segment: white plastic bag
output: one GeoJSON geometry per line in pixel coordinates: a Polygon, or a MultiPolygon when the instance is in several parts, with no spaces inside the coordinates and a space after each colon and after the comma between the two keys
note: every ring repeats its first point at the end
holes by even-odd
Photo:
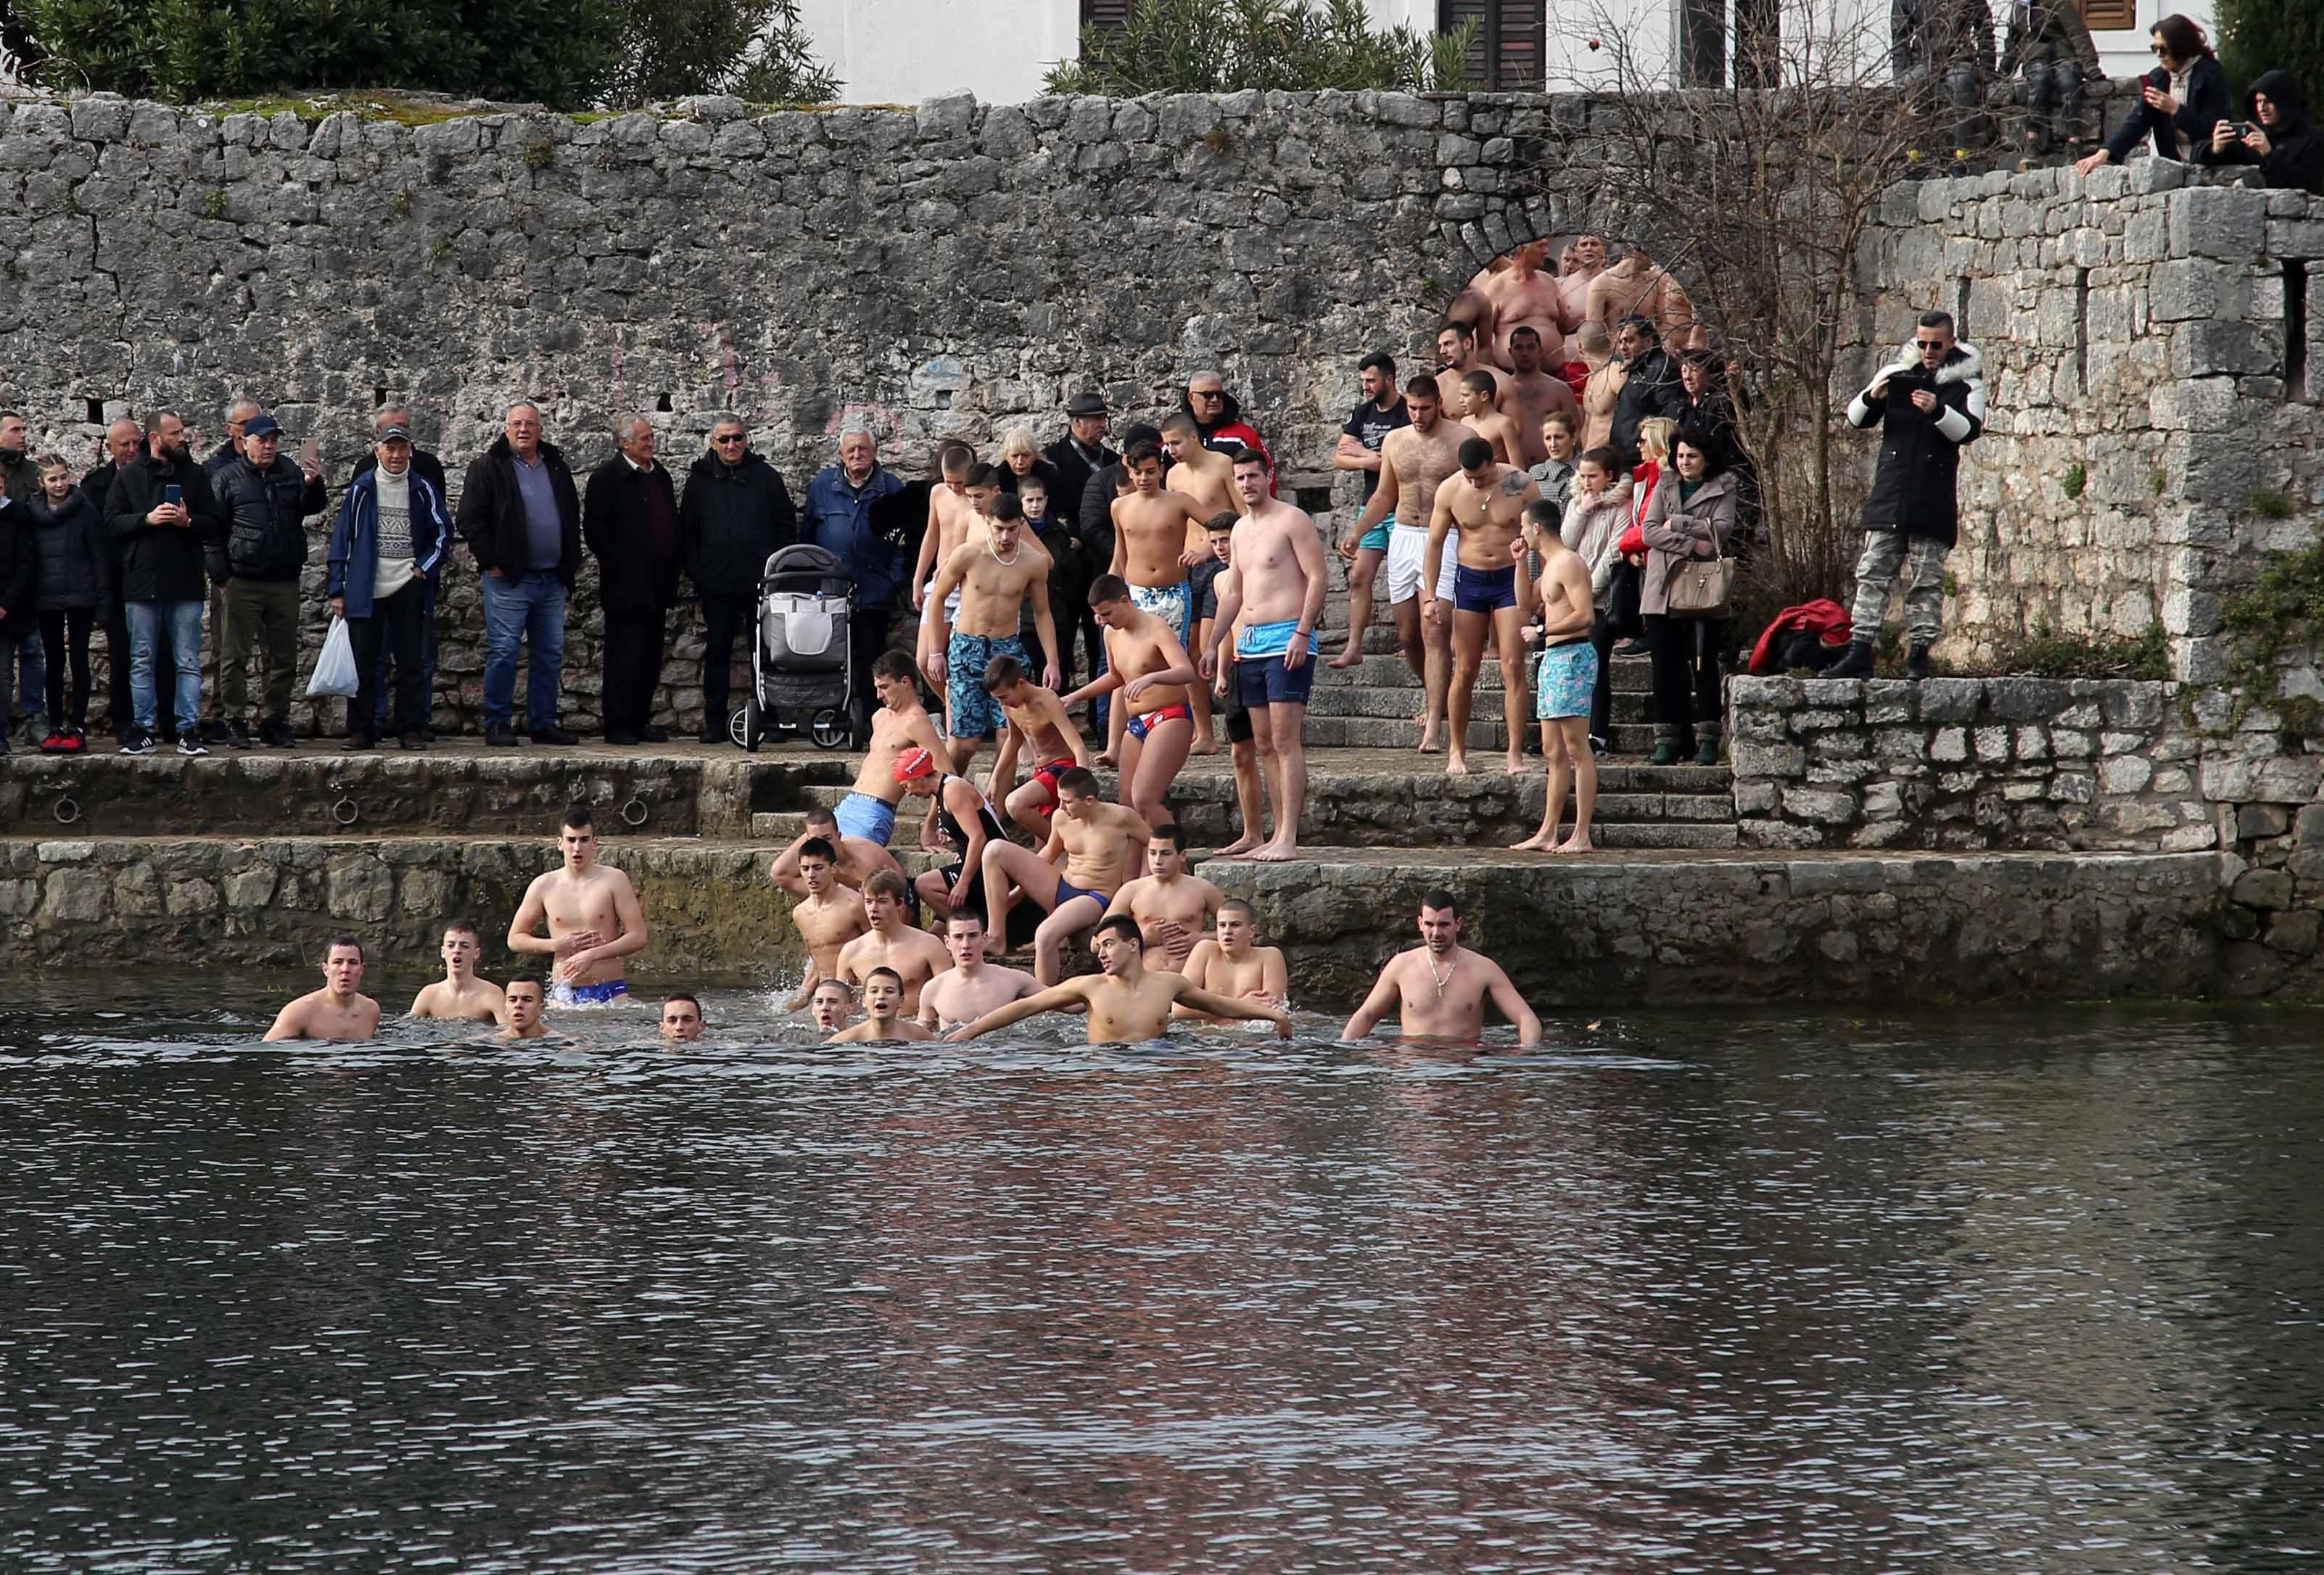
{"type": "Polygon", "coordinates": [[[337,696],[352,698],[358,693],[358,675],[346,622],[343,617],[334,617],[306,691],[309,697],[337,696]]]}

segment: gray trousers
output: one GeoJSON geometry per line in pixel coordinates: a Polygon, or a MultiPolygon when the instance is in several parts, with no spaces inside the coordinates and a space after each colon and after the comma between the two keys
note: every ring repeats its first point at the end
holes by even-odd
{"type": "Polygon", "coordinates": [[[1885,618],[1892,584],[1903,570],[1905,632],[1910,644],[1932,645],[1941,636],[1945,566],[1950,548],[1933,539],[1907,535],[1895,529],[1867,530],[1864,547],[1856,567],[1856,586],[1851,611],[1852,633],[1857,640],[1875,640],[1885,618]]]}

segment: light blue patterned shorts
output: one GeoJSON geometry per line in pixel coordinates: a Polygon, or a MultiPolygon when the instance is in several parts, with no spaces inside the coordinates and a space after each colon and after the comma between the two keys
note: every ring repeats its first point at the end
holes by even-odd
{"type": "Polygon", "coordinates": [[[1546,720],[1590,716],[1600,663],[1594,647],[1585,639],[1546,649],[1541,653],[1536,686],[1536,720],[1546,720]]]}

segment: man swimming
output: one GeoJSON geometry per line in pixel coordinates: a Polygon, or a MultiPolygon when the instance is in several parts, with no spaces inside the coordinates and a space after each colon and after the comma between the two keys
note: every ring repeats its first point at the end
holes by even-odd
{"type": "Polygon", "coordinates": [[[1112,899],[1106,916],[1126,915],[1139,925],[1149,965],[1183,972],[1186,960],[1225,899],[1219,889],[1208,880],[1187,872],[1183,834],[1176,824],[1166,824],[1154,829],[1146,847],[1146,874],[1121,886],[1112,899]]]}
{"type": "Polygon", "coordinates": [[[985,962],[986,934],[983,912],[974,907],[961,907],[951,914],[945,924],[943,940],[954,966],[932,979],[922,990],[918,1018],[923,1027],[945,1032],[1018,999],[1038,992],[1041,986],[1030,974],[985,962]]]}
{"type": "Polygon", "coordinates": [[[884,869],[902,875],[902,867],[886,848],[863,837],[847,837],[838,831],[835,812],[827,806],[814,806],[804,813],[805,830],[770,864],[770,874],[775,886],[796,896],[806,896],[806,888],[798,874],[798,853],[809,840],[820,838],[835,851],[837,883],[860,892],[871,874],[884,869]]]}
{"type": "Polygon", "coordinates": [[[793,885],[779,879],[777,883],[799,897],[791,915],[808,956],[799,991],[787,1003],[787,1010],[797,1010],[810,1000],[819,980],[836,979],[842,949],[871,928],[861,891],[840,884],[836,878],[837,852],[830,843],[818,838],[808,838],[798,848],[793,885]]]}
{"type": "Polygon", "coordinates": [[[811,1015],[817,1027],[827,1034],[845,1027],[853,1013],[854,995],[851,987],[836,978],[825,978],[816,983],[811,993],[810,1005],[811,1015]]]}
{"type": "Polygon", "coordinates": [[[1417,921],[1424,944],[1399,953],[1384,966],[1368,997],[1343,1027],[1342,1039],[1352,1041],[1366,1037],[1391,1010],[1398,1013],[1401,1036],[1476,1041],[1482,1033],[1482,1006],[1487,996],[1517,1029],[1521,1046],[1538,1045],[1542,1025],[1498,963],[1459,944],[1461,920],[1454,895],[1440,888],[1424,897],[1417,921]]]}
{"type": "Polygon", "coordinates": [[[826,1044],[890,1041],[925,1041],[935,1036],[921,1023],[904,1014],[905,982],[894,970],[883,966],[873,969],[865,976],[862,996],[867,1017],[863,1022],[835,1033],[826,1040],[826,1044]]]}
{"type": "MultiPolygon", "coordinates": [[[[1222,902],[1215,918],[1215,935],[1196,944],[1182,972],[1195,985],[1213,993],[1232,999],[1252,1000],[1287,1009],[1287,964],[1279,948],[1256,944],[1257,921],[1253,905],[1237,897],[1222,902]]],[[[1183,1006],[1175,1009],[1175,1016],[1201,1017],[1183,1006]]]]}
{"type": "Polygon", "coordinates": [[[269,1042],[307,1038],[351,1041],[367,1040],[374,1036],[382,1011],[378,1002],[358,992],[365,966],[361,941],[352,934],[336,936],[327,947],[322,968],[324,986],[285,1005],[263,1037],[269,1042]]]}
{"type": "Polygon", "coordinates": [[[493,1041],[510,1041],[541,1038],[550,1036],[542,1017],[546,1002],[544,981],[538,975],[527,973],[512,976],[504,988],[505,1025],[500,1033],[490,1036],[493,1041]]]}
{"type": "Polygon", "coordinates": [[[834,811],[841,832],[848,838],[861,837],[885,848],[892,838],[901,792],[894,775],[894,760],[904,750],[917,746],[946,756],[946,748],[919,700],[915,664],[904,652],[883,652],[872,665],[872,684],[881,705],[872,716],[871,739],[853,787],[834,811]]]}
{"type": "Polygon", "coordinates": [[[476,976],[474,970],[481,953],[480,933],[473,921],[462,918],[445,926],[439,953],[446,968],[446,979],[424,986],[414,998],[409,1015],[418,1018],[442,1018],[499,1022],[502,1017],[503,999],[500,988],[476,976]]]}
{"type": "Polygon", "coordinates": [[[945,967],[948,959],[942,944],[926,932],[908,926],[904,916],[908,888],[899,877],[882,871],[869,880],[862,896],[869,929],[846,944],[837,957],[835,975],[856,988],[868,1010],[870,1001],[866,985],[872,971],[883,969],[898,974],[904,992],[904,1011],[917,1014],[921,987],[945,967]]]}
{"type": "Polygon", "coordinates": [[[1006,937],[1013,891],[1029,898],[1048,913],[1035,935],[1036,978],[1047,985],[1061,976],[1063,945],[1074,934],[1100,921],[1115,893],[1140,864],[1149,834],[1146,821],[1135,810],[1100,800],[1096,778],[1078,766],[1058,777],[1059,807],[1050,822],[1050,837],[1038,854],[1006,841],[988,843],[984,854],[984,889],[989,905],[987,935],[1006,937]]]}
{"type": "Polygon", "coordinates": [[[1202,1013],[1222,1018],[1266,1020],[1274,1023],[1280,1038],[1291,1037],[1291,1018],[1280,1009],[1251,1001],[1232,999],[1203,990],[1181,974],[1165,969],[1148,970],[1143,966],[1143,943],[1137,924],[1124,914],[1102,920],[1093,939],[1102,972],[1094,976],[1081,976],[995,1009],[945,1036],[959,1043],[1006,1027],[1037,1014],[1086,1007],[1089,1044],[1133,1043],[1165,1037],[1175,1008],[1182,1003],[1202,1013]]]}
{"type": "Polygon", "coordinates": [[[700,1039],[706,1027],[699,999],[690,993],[677,993],[667,997],[662,1004],[659,1029],[660,1038],[667,1043],[693,1043],[700,1039]]]}
{"type": "Polygon", "coordinates": [[[622,959],[641,951],[650,937],[635,889],[622,871],[597,863],[597,843],[588,806],[576,804],[565,812],[559,841],[564,866],[532,880],[509,928],[505,944],[515,953],[556,957],[552,971],[559,1005],[607,1003],[628,995],[622,959]],[[545,939],[534,933],[546,919],[549,934],[545,939]]]}

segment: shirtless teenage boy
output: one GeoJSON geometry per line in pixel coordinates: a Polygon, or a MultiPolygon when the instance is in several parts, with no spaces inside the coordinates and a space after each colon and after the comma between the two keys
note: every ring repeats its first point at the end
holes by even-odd
{"type": "Polygon", "coordinates": [[[786,1007],[795,1011],[808,1001],[819,980],[838,977],[839,956],[844,947],[871,928],[860,890],[841,885],[836,879],[836,850],[820,838],[809,838],[799,846],[792,877],[777,877],[777,885],[801,897],[791,914],[808,956],[800,989],[786,1007]]]}
{"type": "Polygon", "coordinates": [[[563,867],[532,880],[509,928],[505,944],[515,953],[555,957],[552,972],[559,1005],[610,1002],[629,994],[622,959],[641,950],[650,939],[646,921],[632,882],[622,871],[599,864],[590,808],[576,804],[563,816],[559,843],[563,867]],[[546,919],[548,937],[533,933],[546,919]]]}
{"type": "Polygon", "coordinates": [[[828,1034],[845,1027],[853,1014],[854,995],[851,987],[836,978],[825,978],[817,981],[809,996],[809,1006],[812,1018],[818,1028],[828,1034]]]}
{"type": "MultiPolygon", "coordinates": [[[[1257,918],[1252,904],[1240,898],[1224,900],[1217,912],[1215,936],[1198,942],[1182,971],[1191,982],[1217,995],[1287,1008],[1287,965],[1280,949],[1256,944],[1257,918]]],[[[1176,1015],[1200,1016],[1181,1006],[1176,1015]]]]}
{"type": "Polygon", "coordinates": [[[1343,1041],[1364,1039],[1390,1011],[1398,1013],[1401,1036],[1475,1041],[1482,1032],[1482,1005],[1487,996],[1517,1029],[1520,1046],[1537,1046],[1541,1036],[1540,1020],[1519,995],[1501,968],[1482,954],[1459,946],[1461,921],[1453,894],[1436,889],[1423,898],[1418,922],[1424,944],[1399,953],[1384,966],[1369,995],[1342,1028],[1343,1041]]]}
{"type": "Polygon", "coordinates": [[[1591,638],[1596,619],[1591,570],[1584,559],[1564,543],[1559,530],[1560,512],[1555,503],[1536,500],[1524,508],[1525,541],[1514,547],[1521,595],[1520,616],[1528,616],[1538,607],[1543,622],[1543,643],[1536,711],[1540,725],[1547,778],[1544,818],[1535,836],[1512,845],[1514,850],[1562,853],[1592,852],[1590,832],[1597,792],[1597,769],[1588,733],[1600,658],[1591,638]],[[1556,835],[1569,788],[1574,796],[1574,831],[1563,843],[1556,835]],[[1527,549],[1540,554],[1543,566],[1537,585],[1528,581],[1522,560],[1527,549]]]}
{"type": "Polygon", "coordinates": [[[1449,612],[1455,654],[1449,694],[1447,775],[1466,775],[1467,724],[1487,637],[1497,640],[1503,678],[1508,774],[1523,773],[1525,724],[1524,615],[1519,607],[1511,544],[1517,540],[1524,508],[1539,495],[1523,470],[1498,462],[1483,439],[1470,439],[1458,451],[1462,471],[1437,490],[1424,566],[1424,577],[1434,590],[1424,615],[1442,622],[1449,612]]]}
{"type": "Polygon", "coordinates": [[[1460,408],[1462,420],[1476,435],[1492,444],[1497,460],[1515,464],[1521,447],[1514,419],[1502,412],[1498,404],[1498,389],[1493,380],[1480,371],[1464,374],[1460,382],[1460,408]]]}
{"type": "Polygon", "coordinates": [[[921,990],[919,1020],[924,1027],[944,1033],[1042,988],[1030,974],[985,962],[986,934],[984,915],[973,907],[962,907],[951,914],[945,923],[943,941],[954,965],[930,981],[921,990]]]}
{"type": "MultiPolygon", "coordinates": [[[[1139,611],[1158,616],[1181,644],[1193,635],[1193,594],[1187,562],[1189,542],[1203,531],[1211,511],[1185,493],[1164,489],[1162,454],[1158,444],[1135,444],[1124,456],[1123,473],[1130,490],[1111,504],[1116,540],[1110,575],[1128,583],[1130,598],[1139,611]]],[[[1122,723],[1114,723],[1111,741],[1119,760],[1122,723]]],[[[1118,706],[1112,710],[1118,717],[1129,708],[1118,706]]]]}
{"type": "Polygon", "coordinates": [[[1061,975],[1063,945],[1071,935],[1101,920],[1111,899],[1141,863],[1149,824],[1133,809],[1100,800],[1097,778],[1079,766],[1058,778],[1059,806],[1051,820],[1049,839],[1038,854],[1004,841],[989,843],[984,853],[989,936],[1006,936],[1012,891],[1030,898],[1048,913],[1036,935],[1036,979],[1047,985],[1061,975]]]}
{"type": "Polygon", "coordinates": [[[1108,917],[1125,914],[1138,923],[1151,965],[1183,972],[1185,962],[1226,898],[1214,884],[1187,871],[1182,831],[1173,823],[1156,827],[1146,847],[1146,874],[1121,886],[1108,907],[1108,917]]]}
{"type": "Polygon", "coordinates": [[[546,1000],[544,981],[538,974],[521,973],[512,977],[504,988],[504,1027],[490,1038],[498,1042],[549,1037],[550,1034],[543,1020],[546,1000]]]}
{"type": "Polygon", "coordinates": [[[1046,838],[1056,801],[1056,779],[1063,770],[1091,764],[1087,741],[1066,713],[1064,703],[1053,690],[1030,683],[1022,661],[1006,656],[994,658],[983,673],[984,690],[1001,709],[1005,725],[986,790],[988,797],[1002,802],[1010,819],[1037,836],[1046,838]],[[1038,762],[1029,780],[1019,786],[1015,773],[1020,757],[1038,762]]]}
{"type": "Polygon", "coordinates": [[[1548,456],[1542,426],[1551,413],[1564,412],[1579,426],[1579,403],[1572,387],[1551,370],[1559,364],[1545,358],[1541,338],[1529,328],[1521,328],[1510,338],[1513,369],[1508,389],[1499,403],[1515,425],[1515,451],[1509,461],[1529,470],[1548,456]]]}
{"type": "Polygon", "coordinates": [[[1419,752],[1436,752],[1450,670],[1450,629],[1425,624],[1421,615],[1421,576],[1435,493],[1444,479],[1459,470],[1458,448],[1476,435],[1459,422],[1443,419],[1436,379],[1421,374],[1406,384],[1406,404],[1411,425],[1388,434],[1382,446],[1380,484],[1351,532],[1359,538],[1376,524],[1393,516],[1394,524],[1385,565],[1388,593],[1403,654],[1413,672],[1424,680],[1425,698],[1419,752]]]}
{"type": "Polygon", "coordinates": [[[1120,689],[1122,697],[1114,712],[1125,719],[1119,757],[1121,797],[1153,826],[1168,818],[1166,798],[1190,750],[1194,732],[1189,688],[1199,681],[1195,668],[1171,624],[1136,604],[1134,589],[1114,575],[1102,576],[1090,587],[1089,601],[1103,632],[1109,670],[1064,699],[1065,704],[1120,689]]]}
{"type": "Polygon", "coordinates": [[[285,1004],[263,1037],[268,1042],[306,1038],[354,1041],[374,1038],[382,1011],[377,1001],[358,993],[364,969],[362,944],[355,935],[343,934],[329,943],[322,966],[325,986],[285,1004]]]}
{"type": "Polygon", "coordinates": [[[867,1014],[864,1021],[831,1036],[826,1044],[929,1040],[934,1036],[928,1028],[903,1013],[905,991],[902,981],[896,970],[882,965],[871,970],[865,977],[862,998],[867,1014]]]}
{"type": "MultiPolygon", "coordinates": [[[[999,656],[1028,660],[1019,632],[1028,601],[1043,650],[1054,653],[1059,647],[1047,591],[1050,559],[1027,546],[1020,502],[1005,493],[994,501],[993,514],[980,540],[973,536],[948,557],[938,570],[927,619],[931,644],[937,649],[927,665],[931,678],[946,686],[948,726],[954,745],[949,758],[955,771],[965,770],[980,746],[1003,726],[1001,712],[983,688],[982,676],[999,656]],[[946,612],[953,591],[958,590],[956,621],[946,612]]],[[[1044,676],[1052,689],[1060,680],[1053,659],[1044,676]]]]}
{"type": "Polygon", "coordinates": [[[482,953],[480,933],[473,921],[460,919],[445,926],[439,953],[446,968],[446,979],[423,987],[413,999],[409,1014],[414,1018],[500,1021],[504,999],[500,988],[476,976],[475,969],[482,953]]]}
{"type": "Polygon", "coordinates": [[[1126,916],[1114,916],[1101,923],[1093,942],[1102,971],[1099,975],[1080,977],[994,1009],[946,1036],[958,1043],[994,1031],[1038,1014],[1086,1006],[1088,1044],[1137,1043],[1166,1036],[1175,1007],[1184,1004],[1204,1015],[1223,1018],[1269,1020],[1281,1038],[1291,1037],[1291,1020],[1284,1010],[1255,1002],[1232,999],[1199,988],[1183,975],[1165,969],[1147,970],[1143,963],[1143,944],[1137,924],[1126,916]]]}
{"type": "Polygon", "coordinates": [[[872,714],[871,741],[853,788],[834,811],[842,833],[848,837],[862,837],[884,848],[891,842],[901,790],[894,776],[894,761],[904,750],[918,746],[941,757],[949,753],[919,701],[913,660],[898,650],[883,652],[872,664],[872,683],[881,706],[872,714]]]}
{"type": "MultiPolygon", "coordinates": [[[[1189,496],[1199,504],[1204,520],[1221,510],[1239,507],[1231,479],[1231,464],[1225,452],[1205,447],[1199,426],[1189,412],[1182,410],[1166,419],[1161,425],[1162,443],[1171,460],[1163,483],[1166,489],[1189,496]]],[[[1194,530],[1190,529],[1184,557],[1197,561],[1208,545],[1199,540],[1194,530]]]]}
{"type": "Polygon", "coordinates": [[[796,896],[806,896],[807,889],[799,878],[798,857],[807,841],[818,838],[829,844],[835,853],[835,872],[837,883],[859,892],[871,875],[883,869],[902,874],[901,866],[887,849],[864,838],[845,836],[839,832],[835,810],[826,806],[812,806],[804,813],[805,830],[770,863],[770,873],[773,885],[796,896]]]}
{"type": "Polygon", "coordinates": [[[838,955],[835,974],[863,993],[863,985],[873,968],[893,969],[903,983],[905,1012],[917,1014],[921,986],[947,965],[946,953],[935,937],[905,923],[906,885],[900,877],[883,871],[870,878],[862,896],[869,929],[846,944],[838,955]]]}
{"type": "Polygon", "coordinates": [[[967,493],[966,480],[977,462],[973,450],[964,443],[948,442],[941,448],[938,457],[938,479],[929,491],[929,506],[918,558],[909,584],[912,608],[924,612],[935,570],[964,539],[975,509],[967,493]]]}

